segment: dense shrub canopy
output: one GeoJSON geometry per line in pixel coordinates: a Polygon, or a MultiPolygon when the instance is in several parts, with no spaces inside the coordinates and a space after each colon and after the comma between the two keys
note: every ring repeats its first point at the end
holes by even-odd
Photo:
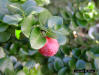
{"type": "Polygon", "coordinates": [[[99,75],[99,0],[0,0],[0,75],[99,75]],[[37,51],[42,48],[45,48],[43,52],[47,53],[51,52],[50,50],[54,50],[52,52],[54,52],[55,49],[52,48],[56,48],[52,41],[51,40],[49,44],[47,41],[45,37],[49,37],[54,39],[58,41],[59,47],[58,51],[54,56],[48,57],[47,58],[48,55],[44,56],[43,57],[42,52],[37,51]],[[93,73],[87,73],[89,72],[83,73],[74,73],[75,68],[76,69],[81,70],[95,70],[95,72],[93,73]],[[44,47],[46,43],[47,42],[48,43],[47,47],[44,47]],[[48,47],[50,49],[49,50],[47,50],[48,47]]]}

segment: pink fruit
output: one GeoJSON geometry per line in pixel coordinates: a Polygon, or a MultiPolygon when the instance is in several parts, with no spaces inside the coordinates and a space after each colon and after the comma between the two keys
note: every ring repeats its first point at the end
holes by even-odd
{"type": "Polygon", "coordinates": [[[55,39],[48,37],[46,37],[46,41],[45,45],[41,48],[39,50],[40,53],[45,56],[53,56],[58,52],[59,46],[58,41],[55,39]]]}

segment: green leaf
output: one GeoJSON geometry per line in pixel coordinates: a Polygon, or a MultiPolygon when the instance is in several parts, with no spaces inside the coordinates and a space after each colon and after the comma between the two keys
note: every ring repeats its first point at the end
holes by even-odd
{"type": "Polygon", "coordinates": [[[25,14],[28,15],[31,13],[34,14],[42,12],[42,11],[45,9],[37,6],[30,6],[32,7],[28,7],[25,11],[25,14]]]}
{"type": "Polygon", "coordinates": [[[58,16],[52,16],[48,21],[48,26],[49,28],[53,28],[53,29],[57,30],[61,28],[63,23],[63,18],[62,18],[58,16]]]}
{"type": "Polygon", "coordinates": [[[46,36],[54,38],[56,37],[56,33],[54,32],[50,29],[46,32],[46,36]]]}
{"type": "Polygon", "coordinates": [[[5,57],[6,55],[2,47],[0,47],[0,59],[5,57]]]}
{"type": "Polygon", "coordinates": [[[54,63],[54,67],[56,71],[60,70],[64,65],[63,61],[59,58],[56,58],[54,63]]]}
{"type": "Polygon", "coordinates": [[[62,52],[67,55],[69,55],[71,51],[71,47],[67,45],[68,46],[64,45],[62,47],[62,52]]]}
{"type": "Polygon", "coordinates": [[[18,44],[14,43],[12,45],[11,43],[9,50],[10,48],[10,54],[16,54],[18,49],[18,44]]]}
{"type": "Polygon", "coordinates": [[[99,54],[99,46],[95,46],[91,48],[90,51],[91,51],[95,54],[99,54]]]}
{"type": "Polygon", "coordinates": [[[72,58],[67,56],[63,58],[63,62],[67,65],[71,59],[72,58]]]}
{"type": "Polygon", "coordinates": [[[9,13],[7,8],[7,4],[11,3],[7,0],[0,0],[0,19],[2,19],[4,15],[9,13]]]}
{"type": "Polygon", "coordinates": [[[36,64],[35,67],[31,68],[33,69],[29,69],[26,67],[24,67],[23,70],[26,74],[27,75],[42,75],[41,70],[41,68],[39,64],[36,64]]]}
{"type": "Polygon", "coordinates": [[[88,8],[92,10],[95,8],[95,3],[93,2],[89,2],[88,4],[88,8]]]}
{"type": "Polygon", "coordinates": [[[20,52],[19,50],[20,56],[25,56],[29,54],[22,48],[20,48],[20,52]]]}
{"type": "Polygon", "coordinates": [[[20,39],[21,30],[15,30],[15,35],[17,39],[20,39]]]}
{"type": "Polygon", "coordinates": [[[39,51],[33,50],[29,50],[28,55],[30,56],[34,55],[39,51]]]}
{"type": "Polygon", "coordinates": [[[86,63],[86,69],[92,69],[93,68],[91,63],[86,63]]]}
{"type": "Polygon", "coordinates": [[[35,0],[39,6],[43,6],[45,4],[49,4],[50,2],[50,0],[35,0]]]}
{"type": "Polygon", "coordinates": [[[42,75],[40,65],[38,65],[37,69],[35,66],[34,68],[30,70],[30,75],[42,75]]]}
{"type": "Polygon", "coordinates": [[[21,29],[25,36],[28,37],[30,36],[30,33],[32,29],[32,27],[34,23],[34,16],[31,14],[25,18],[22,22],[21,25],[21,29]]]}
{"type": "Polygon", "coordinates": [[[79,69],[85,69],[86,63],[86,62],[82,60],[78,60],[76,64],[76,68],[79,69]]]}
{"type": "Polygon", "coordinates": [[[1,23],[0,24],[0,32],[2,32],[6,31],[9,26],[7,24],[1,23]]]}
{"type": "Polygon", "coordinates": [[[42,35],[40,31],[40,28],[37,27],[33,29],[30,36],[30,41],[31,47],[35,49],[39,49],[43,47],[46,42],[46,40],[43,36],[42,38],[42,35]]]}
{"type": "Polygon", "coordinates": [[[56,38],[58,41],[59,45],[64,45],[65,44],[67,40],[66,41],[66,36],[65,36],[61,34],[56,34],[56,38]]]}
{"type": "Polygon", "coordinates": [[[15,75],[15,72],[10,70],[7,68],[4,73],[4,75],[15,75]]]}
{"type": "Polygon", "coordinates": [[[75,18],[78,18],[80,20],[84,20],[83,17],[83,15],[79,12],[77,12],[75,16],[77,17],[75,18]]]}
{"type": "Polygon", "coordinates": [[[13,65],[9,58],[4,58],[0,59],[0,71],[5,72],[8,68],[9,71],[13,71],[14,70],[13,65]]]}
{"type": "Polygon", "coordinates": [[[66,71],[67,69],[68,68],[64,67],[58,71],[58,75],[66,75],[66,71]]]}
{"type": "Polygon", "coordinates": [[[48,19],[53,15],[46,9],[44,11],[40,13],[39,17],[39,21],[41,25],[43,25],[47,24],[48,19]]]}
{"type": "Polygon", "coordinates": [[[71,68],[74,69],[75,69],[75,67],[76,61],[73,57],[68,63],[71,68]]]}
{"type": "Polygon", "coordinates": [[[94,64],[97,70],[99,70],[99,56],[96,56],[94,60],[94,64]]]}
{"type": "Polygon", "coordinates": [[[3,22],[8,23],[6,24],[18,26],[18,24],[22,19],[23,18],[19,15],[18,14],[14,15],[5,15],[3,19],[3,22]]]}
{"type": "Polygon", "coordinates": [[[27,67],[23,67],[23,71],[24,71],[26,75],[31,75],[29,73],[29,69],[27,67]]]}
{"type": "Polygon", "coordinates": [[[20,71],[15,75],[27,75],[23,72],[25,71],[20,71]]]}
{"type": "Polygon", "coordinates": [[[90,51],[87,51],[86,54],[88,57],[89,58],[94,59],[94,53],[90,51]]]}
{"type": "Polygon", "coordinates": [[[22,8],[21,10],[21,5],[19,4],[14,3],[12,4],[8,4],[8,6],[7,7],[10,12],[10,13],[15,14],[25,15],[24,14],[22,8]]]}
{"type": "Polygon", "coordinates": [[[10,59],[14,65],[15,64],[17,63],[17,58],[14,56],[10,56],[10,59]]]}
{"type": "Polygon", "coordinates": [[[83,20],[81,20],[77,19],[76,21],[79,26],[83,26],[82,27],[87,25],[87,21],[83,20]]]}
{"type": "Polygon", "coordinates": [[[91,21],[93,20],[94,16],[93,12],[87,12],[83,14],[84,19],[90,22],[91,21]]]}
{"type": "Polygon", "coordinates": [[[28,0],[20,0],[21,3],[23,3],[27,1],[28,0]]]}
{"type": "Polygon", "coordinates": [[[54,72],[54,64],[53,63],[49,63],[48,65],[48,69],[52,72],[54,72]]]}
{"type": "Polygon", "coordinates": [[[9,32],[0,32],[0,42],[5,42],[9,40],[11,35],[9,32]]]}
{"type": "Polygon", "coordinates": [[[22,7],[24,10],[27,9],[27,8],[32,6],[36,6],[36,2],[33,0],[27,0],[22,6],[22,7]]]}
{"type": "Polygon", "coordinates": [[[36,6],[36,2],[33,0],[29,0],[23,4],[22,7],[24,9],[25,13],[25,15],[29,15],[31,13],[41,13],[39,12],[43,11],[43,8],[36,6]]]}
{"type": "Polygon", "coordinates": [[[54,57],[50,57],[48,60],[49,64],[50,63],[54,62],[57,57],[53,56],[54,57]]]}
{"type": "Polygon", "coordinates": [[[81,54],[81,50],[80,50],[77,48],[76,48],[72,50],[73,57],[74,57],[78,59],[79,59],[79,57],[81,54]]]}
{"type": "Polygon", "coordinates": [[[32,61],[29,61],[24,65],[30,69],[32,69],[35,65],[36,64],[34,60],[30,60],[32,61]]]}
{"type": "Polygon", "coordinates": [[[18,2],[18,0],[9,0],[7,1],[14,2],[18,2]]]}
{"type": "Polygon", "coordinates": [[[14,2],[23,3],[28,0],[8,0],[11,2],[16,3],[14,2]]]}

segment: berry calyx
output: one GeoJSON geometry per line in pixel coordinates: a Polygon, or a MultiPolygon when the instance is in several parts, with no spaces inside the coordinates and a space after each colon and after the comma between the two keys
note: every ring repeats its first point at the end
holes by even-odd
{"type": "Polygon", "coordinates": [[[45,45],[41,48],[39,50],[40,53],[45,56],[53,56],[58,52],[59,46],[58,41],[55,39],[48,37],[46,37],[46,41],[45,45]]]}

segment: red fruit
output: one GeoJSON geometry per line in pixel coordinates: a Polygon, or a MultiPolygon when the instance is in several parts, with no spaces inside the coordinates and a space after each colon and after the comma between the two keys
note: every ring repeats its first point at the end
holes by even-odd
{"type": "Polygon", "coordinates": [[[45,56],[53,56],[58,52],[59,46],[58,41],[55,39],[48,37],[46,37],[46,41],[45,45],[41,48],[39,50],[40,53],[45,56]]]}

